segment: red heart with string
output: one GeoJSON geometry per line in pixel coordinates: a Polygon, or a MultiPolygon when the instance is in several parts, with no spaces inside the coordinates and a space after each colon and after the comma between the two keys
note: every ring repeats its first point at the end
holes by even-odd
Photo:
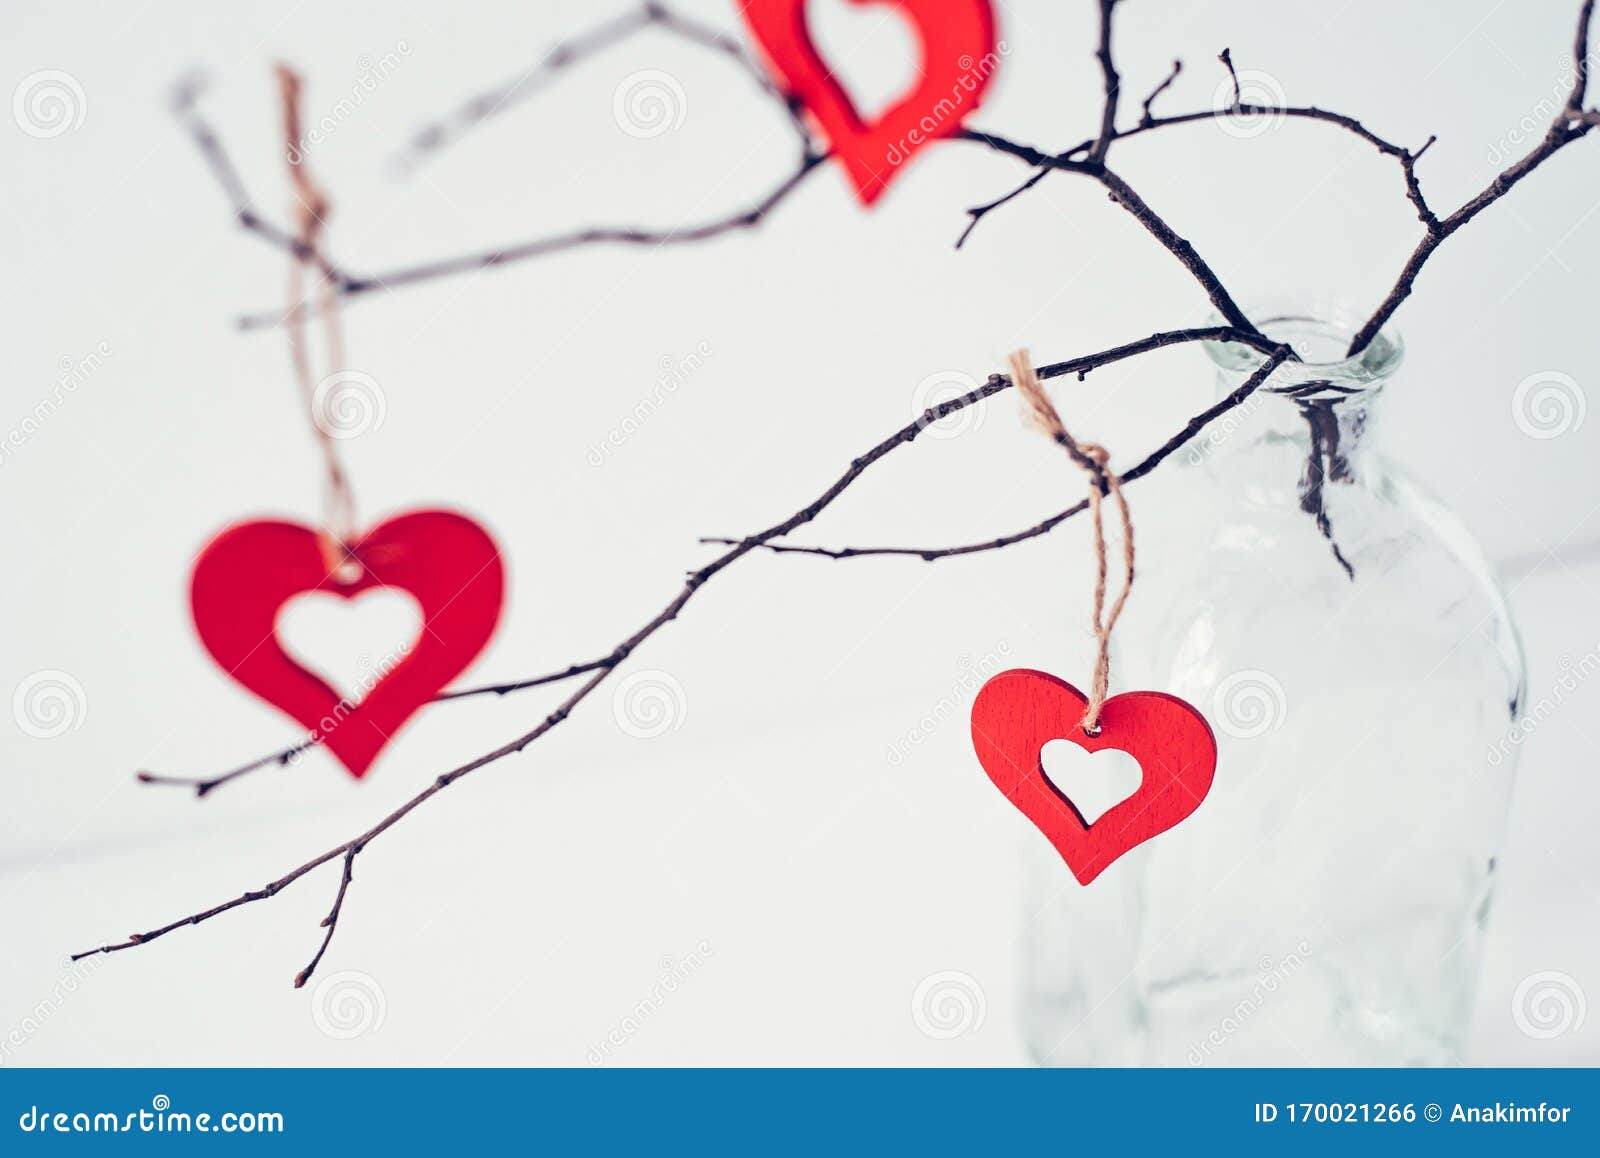
{"type": "MultiPolygon", "coordinates": [[[[809,32],[805,0],[752,0],[743,7],[745,19],[782,86],[813,117],[865,205],[873,204],[907,159],[940,137],[951,135],[978,104],[997,63],[993,6],[989,0],[893,0],[893,8],[910,21],[920,43],[920,81],[913,90],[871,122],[864,121],[833,71],[823,61],[809,32]]],[[[887,3],[891,0],[852,0],[855,4],[887,3]]]]}
{"type": "Polygon", "coordinates": [[[1138,691],[1120,693],[1103,701],[1097,735],[1088,735],[1081,726],[1088,701],[1075,687],[1047,673],[1017,668],[1000,673],[986,683],[974,701],[971,716],[972,738],[980,764],[997,787],[1051,842],[1081,884],[1088,885],[1121,855],[1183,821],[1197,809],[1212,785],[1217,757],[1215,738],[1203,716],[1183,700],[1160,692],[1138,691]],[[1127,753],[1138,762],[1142,775],[1139,789],[1089,824],[1078,807],[1046,776],[1041,755],[1046,743],[1066,738],[1091,753],[1113,748],[1127,753]]]}
{"type": "Polygon", "coordinates": [[[460,514],[425,509],[390,518],[340,550],[322,532],[292,522],[267,520],[239,523],[221,532],[197,558],[190,587],[194,623],[205,649],[233,679],[301,724],[358,779],[364,775],[377,755],[416,710],[431,700],[477,656],[495,631],[504,599],[504,572],[498,548],[481,526],[460,514]],[[378,666],[382,673],[354,703],[288,655],[276,634],[281,611],[295,597],[320,591],[351,599],[380,587],[406,592],[418,603],[422,624],[418,639],[378,666]]]}

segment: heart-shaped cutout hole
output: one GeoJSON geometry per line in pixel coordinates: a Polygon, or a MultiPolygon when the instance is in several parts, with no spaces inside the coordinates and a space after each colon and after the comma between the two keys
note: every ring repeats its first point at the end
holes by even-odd
{"type": "Polygon", "coordinates": [[[886,109],[907,97],[920,81],[920,41],[910,20],[895,3],[836,0],[810,0],[807,9],[807,26],[820,58],[844,89],[861,120],[869,125],[878,120],[886,109]]]}
{"type": "Polygon", "coordinates": [[[1137,760],[1127,752],[1108,748],[1092,754],[1069,739],[1056,739],[1045,744],[1040,754],[1045,777],[1074,805],[1086,824],[1092,824],[1113,807],[1132,796],[1139,790],[1144,776],[1137,760]]]}
{"type": "Polygon", "coordinates": [[[351,599],[326,591],[307,592],[285,603],[277,618],[276,631],[280,644],[293,660],[321,678],[351,705],[359,703],[374,684],[410,654],[420,638],[422,619],[418,602],[406,592],[393,588],[373,588],[351,599]]]}

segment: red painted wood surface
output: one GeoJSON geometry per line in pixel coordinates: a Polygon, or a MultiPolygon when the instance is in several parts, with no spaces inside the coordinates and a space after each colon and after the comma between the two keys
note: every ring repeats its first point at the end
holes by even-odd
{"type": "Polygon", "coordinates": [[[504,597],[504,571],[496,545],[479,525],[458,513],[424,509],[385,520],[347,548],[353,559],[330,573],[327,538],[312,528],[284,521],[250,521],[225,528],[196,560],[191,585],[191,607],[203,646],[230,677],[307,728],[359,779],[405,721],[466,667],[487,643],[497,624],[504,597]],[[279,611],[293,597],[318,590],[349,598],[380,587],[401,589],[417,599],[423,624],[419,637],[354,705],[290,657],[276,638],[279,611]]]}
{"type": "Polygon", "coordinates": [[[1160,692],[1132,691],[1107,698],[1102,710],[1100,734],[1088,736],[1080,726],[1087,699],[1071,685],[1045,672],[1015,668],[992,677],[979,692],[971,713],[972,739],[981,765],[1000,791],[1046,835],[1081,884],[1087,885],[1124,853],[1184,820],[1196,810],[1211,787],[1217,759],[1215,737],[1203,716],[1185,701],[1160,692]],[[1139,763],[1143,777],[1139,789],[1088,825],[1077,808],[1046,776],[1041,754],[1045,744],[1058,739],[1069,740],[1091,753],[1110,748],[1125,751],[1139,763]]]}
{"type": "Polygon", "coordinates": [[[801,102],[820,128],[865,205],[873,204],[909,157],[938,138],[952,134],[979,103],[997,61],[995,23],[991,0],[854,0],[856,4],[889,3],[913,25],[920,43],[919,82],[913,91],[869,123],[864,121],[835,75],[822,60],[811,37],[806,18],[806,0],[751,0],[742,6],[744,17],[782,86],[801,102]]]}

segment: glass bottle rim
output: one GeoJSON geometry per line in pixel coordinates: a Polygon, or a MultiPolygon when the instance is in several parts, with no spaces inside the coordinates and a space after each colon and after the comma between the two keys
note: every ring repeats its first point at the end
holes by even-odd
{"type": "MultiPolygon", "coordinates": [[[[1390,326],[1385,325],[1363,351],[1351,357],[1343,354],[1365,317],[1346,303],[1328,299],[1303,300],[1288,302],[1266,302],[1246,310],[1264,334],[1276,340],[1289,342],[1305,360],[1283,364],[1275,371],[1265,389],[1275,392],[1297,391],[1311,382],[1326,382],[1353,388],[1377,388],[1396,372],[1404,357],[1404,339],[1390,326]]],[[[1213,364],[1227,373],[1247,375],[1259,367],[1266,357],[1258,349],[1237,343],[1208,341],[1202,343],[1213,364]]],[[[1228,325],[1226,319],[1215,313],[1208,317],[1207,325],[1228,325]]]]}

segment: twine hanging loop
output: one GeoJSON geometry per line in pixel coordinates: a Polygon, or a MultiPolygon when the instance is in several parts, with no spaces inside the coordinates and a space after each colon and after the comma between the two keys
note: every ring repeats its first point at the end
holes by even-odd
{"type": "Polygon", "coordinates": [[[1135,577],[1135,548],[1130,512],[1117,475],[1106,468],[1110,456],[1104,447],[1091,443],[1079,443],[1070,435],[1037,376],[1026,348],[1009,355],[1013,383],[1022,397],[1029,420],[1065,450],[1089,475],[1088,502],[1091,517],[1096,580],[1093,597],[1092,625],[1097,645],[1097,654],[1087,706],[1079,725],[1088,735],[1098,735],[1101,712],[1108,692],[1111,635],[1126,603],[1135,577]],[[1108,566],[1102,504],[1107,493],[1117,502],[1123,533],[1123,584],[1107,612],[1108,566]]]}
{"type": "Polygon", "coordinates": [[[281,63],[276,69],[280,95],[286,167],[294,198],[295,250],[290,263],[285,324],[291,362],[324,463],[322,555],[330,573],[349,577],[360,569],[347,548],[357,529],[354,493],[333,434],[318,417],[317,388],[306,331],[307,313],[314,312],[320,318],[324,361],[335,372],[343,368],[344,354],[336,285],[321,246],[332,202],[312,177],[304,155],[300,98],[302,82],[296,71],[281,63]],[[321,269],[315,299],[307,293],[307,273],[321,269]]]}

